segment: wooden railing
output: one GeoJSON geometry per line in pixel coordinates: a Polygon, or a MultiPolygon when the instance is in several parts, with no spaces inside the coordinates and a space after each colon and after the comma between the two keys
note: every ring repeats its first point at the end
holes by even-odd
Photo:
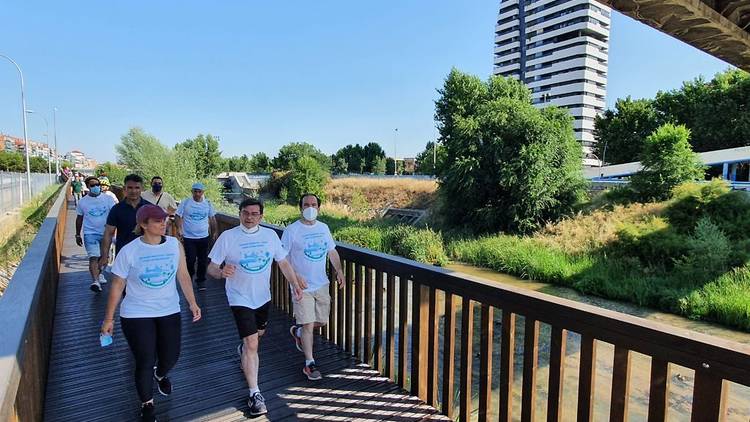
{"type": "Polygon", "coordinates": [[[5,292],[0,301],[0,421],[42,421],[43,409],[53,322],[55,311],[57,287],[67,212],[66,185],[59,193],[37,234],[11,279],[5,292]]]}
{"type": "MultiPolygon", "coordinates": [[[[571,333],[580,334],[580,355],[577,376],[577,393],[573,402],[576,421],[602,420],[602,414],[594,415],[595,391],[610,390],[607,420],[624,421],[628,419],[632,358],[637,353],[651,358],[648,380],[648,421],[665,421],[668,410],[670,366],[678,365],[695,371],[690,414],[693,422],[717,421],[725,419],[729,382],[750,386],[750,346],[741,344],[536,292],[505,286],[406,259],[340,243],[337,249],[344,262],[346,285],[340,290],[330,285],[332,304],[329,323],[320,334],[447,415],[463,421],[497,419],[491,412],[497,408],[501,422],[514,420],[514,391],[520,398],[520,421],[541,420],[536,411],[544,397],[536,392],[541,323],[548,329],[549,359],[546,387],[546,421],[557,421],[573,419],[570,408],[563,409],[563,396],[568,338],[571,333]],[[614,346],[611,385],[597,385],[597,349],[607,343],[614,346]],[[517,326],[523,326],[521,387],[513,389],[517,326]],[[494,368],[492,356],[499,356],[499,368],[494,368]],[[495,322],[502,324],[498,334],[494,331],[495,322]]],[[[290,314],[292,310],[289,291],[279,271],[275,269],[272,278],[273,303],[290,314]]],[[[221,215],[219,219],[221,230],[238,224],[238,219],[221,215]]]]}

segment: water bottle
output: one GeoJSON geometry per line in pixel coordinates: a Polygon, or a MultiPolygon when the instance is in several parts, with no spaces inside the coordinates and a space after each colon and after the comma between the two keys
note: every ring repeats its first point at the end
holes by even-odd
{"type": "Polygon", "coordinates": [[[101,347],[105,347],[110,346],[113,342],[113,336],[109,334],[100,334],[100,343],[101,347]]]}

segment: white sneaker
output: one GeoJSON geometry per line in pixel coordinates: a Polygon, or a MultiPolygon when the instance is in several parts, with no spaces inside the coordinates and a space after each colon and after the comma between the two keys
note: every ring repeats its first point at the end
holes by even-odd
{"type": "Polygon", "coordinates": [[[107,279],[105,277],[101,272],[98,279],[98,282],[101,284],[105,284],[107,283],[107,279]]]}
{"type": "Polygon", "coordinates": [[[93,291],[97,293],[102,292],[102,288],[99,282],[97,281],[93,281],[90,286],[90,289],[93,291]]]}

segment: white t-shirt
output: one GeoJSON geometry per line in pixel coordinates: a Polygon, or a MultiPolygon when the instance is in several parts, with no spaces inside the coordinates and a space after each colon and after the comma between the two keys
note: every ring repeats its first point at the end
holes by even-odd
{"type": "Polygon", "coordinates": [[[101,194],[95,197],[89,195],[82,197],[78,202],[76,209],[77,215],[83,216],[83,224],[82,228],[83,234],[96,234],[103,235],[108,214],[110,210],[115,204],[111,197],[107,195],[101,194]]]}
{"type": "Polygon", "coordinates": [[[124,246],[116,256],[112,269],[112,273],[124,279],[127,286],[127,294],[121,303],[120,312],[120,317],[135,318],[160,317],[180,312],[179,297],[176,286],[176,277],[180,256],[179,244],[176,238],[167,236],[165,242],[157,245],[146,244],[140,237],[124,246]]]}
{"type": "Polygon", "coordinates": [[[271,300],[270,282],[271,268],[271,259],[278,261],[283,260],[287,254],[275,232],[269,228],[260,227],[258,232],[251,234],[244,233],[241,228],[238,226],[221,233],[208,256],[214,264],[219,265],[225,262],[236,266],[235,274],[226,280],[226,292],[228,300],[230,306],[241,306],[253,309],[259,308],[271,300]]]}
{"type": "Polygon", "coordinates": [[[299,220],[290,225],[285,229],[281,239],[283,246],[289,253],[291,263],[295,271],[307,280],[308,286],[306,291],[311,292],[319,289],[330,282],[326,273],[326,259],[329,251],[334,250],[336,246],[335,242],[328,227],[325,223],[317,221],[312,225],[307,225],[299,220]]]}
{"type": "Polygon", "coordinates": [[[109,191],[103,191],[102,193],[110,197],[114,200],[115,204],[119,203],[119,201],[116,195],[112,192],[108,190],[109,191]]]}
{"type": "Polygon", "coordinates": [[[215,216],[215,211],[211,203],[205,198],[199,202],[195,201],[190,197],[183,200],[179,205],[176,214],[182,218],[183,222],[183,237],[193,239],[201,239],[209,236],[209,218],[215,216]]]}

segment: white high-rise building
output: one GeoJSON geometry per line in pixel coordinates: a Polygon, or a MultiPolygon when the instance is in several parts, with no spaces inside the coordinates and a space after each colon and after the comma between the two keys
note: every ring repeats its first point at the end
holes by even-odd
{"type": "Polygon", "coordinates": [[[595,141],[593,133],[595,116],[603,112],[605,108],[610,20],[611,8],[593,0],[502,0],[495,30],[494,74],[515,77],[524,82],[532,91],[534,104],[540,108],[552,104],[569,109],[573,117],[576,137],[582,144],[584,153],[584,165],[598,165],[599,161],[590,153],[595,141]]]}

